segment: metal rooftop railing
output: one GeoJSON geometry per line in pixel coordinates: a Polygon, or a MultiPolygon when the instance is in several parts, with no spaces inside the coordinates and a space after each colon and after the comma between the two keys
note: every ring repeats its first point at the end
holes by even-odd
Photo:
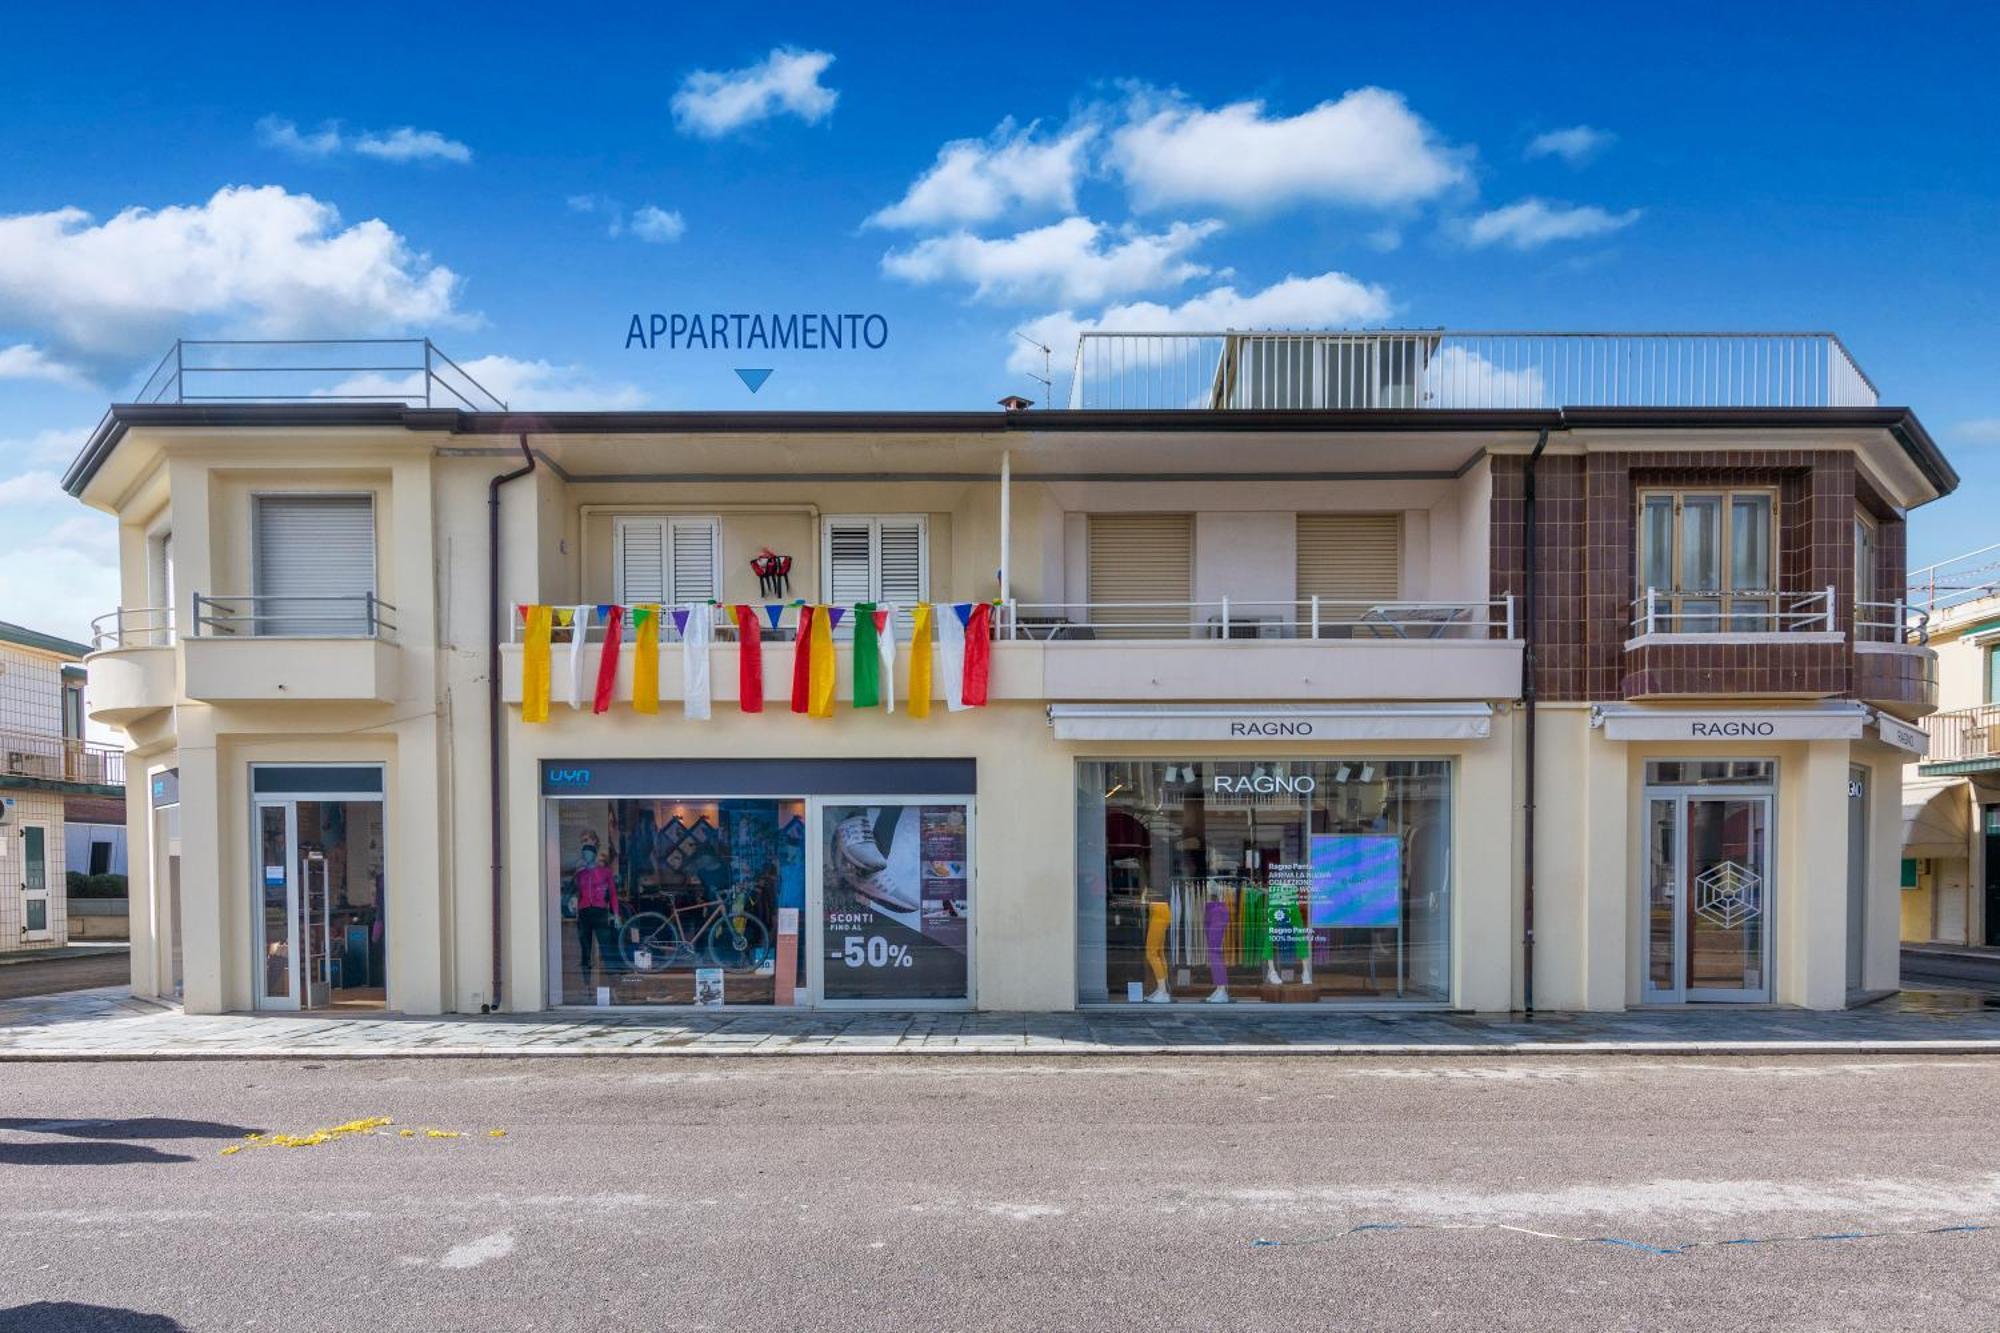
{"type": "Polygon", "coordinates": [[[1873,407],[1878,393],[1836,335],[1829,333],[1583,333],[1465,332],[1440,330],[1086,333],[1079,336],[1069,394],[1070,408],[1133,409],[1552,409],[1566,407],[1873,407]]]}
{"type": "Polygon", "coordinates": [[[1937,616],[2000,595],[2000,544],[1991,544],[1912,571],[1907,575],[1906,602],[1937,616]]]}
{"type": "Polygon", "coordinates": [[[132,400],[141,403],[229,403],[334,401],[388,403],[482,411],[506,411],[508,406],[426,338],[393,339],[233,340],[177,340],[132,400]]]}

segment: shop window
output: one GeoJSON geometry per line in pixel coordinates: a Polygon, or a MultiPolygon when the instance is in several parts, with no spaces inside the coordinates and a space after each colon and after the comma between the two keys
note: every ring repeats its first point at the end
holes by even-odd
{"type": "Polygon", "coordinates": [[[1638,582],[1635,620],[1643,630],[1650,605],[1653,631],[1669,633],[1763,632],[1781,628],[1774,567],[1775,494],[1768,490],[1644,491],[1639,498],[1638,582]]]}
{"type": "Polygon", "coordinates": [[[1646,782],[1648,786],[1771,786],[1775,779],[1776,763],[1766,760],[1721,759],[1717,760],[1665,760],[1649,761],[1646,766],[1646,782]]]}
{"type": "Polygon", "coordinates": [[[1086,761],[1078,765],[1079,998],[1083,1003],[1439,1001],[1449,999],[1450,765],[1445,760],[1086,761]]]}

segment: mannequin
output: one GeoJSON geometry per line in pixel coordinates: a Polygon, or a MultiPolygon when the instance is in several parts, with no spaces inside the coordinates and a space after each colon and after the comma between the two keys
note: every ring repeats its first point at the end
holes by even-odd
{"type": "Polygon", "coordinates": [[[1229,1003],[1224,947],[1229,921],[1229,912],[1222,883],[1211,880],[1204,910],[1204,928],[1207,955],[1214,989],[1204,1002],[1213,1004],[1229,1003]]]}
{"type": "Polygon", "coordinates": [[[1145,946],[1146,965],[1154,983],[1154,989],[1145,997],[1148,1003],[1169,1003],[1173,1000],[1167,984],[1168,970],[1166,942],[1171,916],[1171,908],[1167,902],[1153,898],[1148,889],[1142,896],[1146,923],[1145,946]]]}

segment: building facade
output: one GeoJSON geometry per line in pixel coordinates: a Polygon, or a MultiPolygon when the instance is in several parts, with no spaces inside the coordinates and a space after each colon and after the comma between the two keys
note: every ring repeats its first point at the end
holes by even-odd
{"type": "Polygon", "coordinates": [[[71,935],[67,888],[68,871],[90,869],[88,844],[81,864],[66,855],[74,827],[110,820],[122,829],[124,780],[121,749],[85,740],[85,645],[0,621],[0,952],[46,949],[66,944],[71,935]]]}
{"type": "Polygon", "coordinates": [[[124,597],[91,661],[91,712],[128,735],[134,910],[134,986],[202,1010],[385,1006],[410,1013],[684,1004],[1029,1009],[1169,1003],[1600,1009],[1707,1001],[1837,1007],[1896,987],[1901,769],[1936,698],[1935,656],[1903,622],[1904,515],[1957,481],[1910,411],[1886,406],[1830,335],[1654,338],[1419,334],[1160,335],[1121,349],[1086,339],[1067,409],[864,413],[509,413],[431,366],[414,402],[189,404],[176,385],[112,409],[65,480],[73,494],[120,517],[124,597]]]}
{"type": "Polygon", "coordinates": [[[2000,695],[1996,695],[1996,644],[2000,644],[2000,551],[1989,546],[1911,573],[1908,595],[1938,660],[1939,710],[1923,720],[1929,746],[1905,771],[1901,935],[1905,943],[2000,946],[2000,812],[2000,695]]]}

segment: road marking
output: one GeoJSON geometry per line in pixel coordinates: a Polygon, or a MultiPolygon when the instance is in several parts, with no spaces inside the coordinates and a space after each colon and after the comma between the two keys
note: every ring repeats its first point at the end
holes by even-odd
{"type": "Polygon", "coordinates": [[[487,1235],[454,1247],[446,1253],[439,1262],[439,1267],[447,1269],[470,1269],[511,1254],[515,1248],[516,1242],[511,1232],[504,1231],[487,1235]]]}

